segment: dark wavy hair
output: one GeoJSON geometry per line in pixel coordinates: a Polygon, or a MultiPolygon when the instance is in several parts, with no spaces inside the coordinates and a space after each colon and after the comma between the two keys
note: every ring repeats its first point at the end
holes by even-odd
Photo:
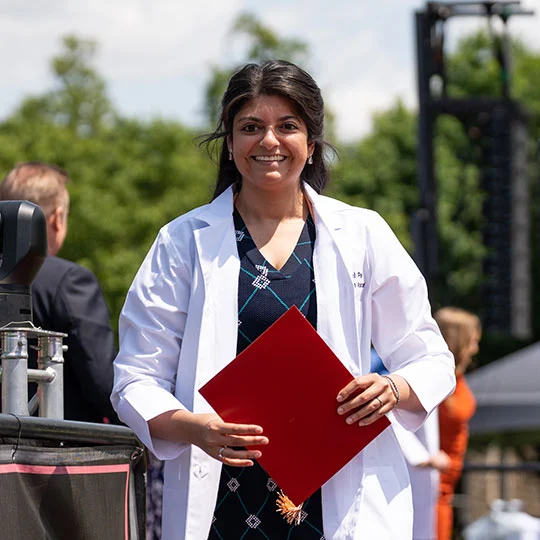
{"type": "Polygon", "coordinates": [[[210,144],[223,139],[218,162],[218,176],[213,196],[214,199],[232,185],[241,186],[241,176],[234,162],[230,160],[226,139],[232,132],[233,121],[236,115],[247,102],[261,95],[275,95],[284,97],[290,100],[307,127],[309,141],[315,143],[313,155],[313,164],[305,166],[301,174],[301,179],[311,186],[317,193],[321,193],[330,181],[324,150],[328,148],[337,153],[334,147],[324,140],[324,104],[319,87],[309,74],[294,64],[283,60],[268,60],[259,64],[251,63],[244,65],[232,75],[221,102],[221,115],[215,131],[201,137],[201,145],[206,145],[211,155],[210,144]]]}

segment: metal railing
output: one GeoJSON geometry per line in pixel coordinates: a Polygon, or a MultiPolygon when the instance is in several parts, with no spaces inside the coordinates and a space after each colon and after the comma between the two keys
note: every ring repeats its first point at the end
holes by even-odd
{"type": "MultiPolygon", "coordinates": [[[[459,513],[458,523],[461,529],[473,522],[471,496],[467,487],[471,475],[479,473],[493,472],[498,474],[498,495],[492,499],[499,499],[506,501],[510,499],[510,491],[508,488],[508,480],[507,475],[511,473],[536,473],[540,472],[540,461],[529,461],[531,462],[513,463],[493,463],[487,464],[468,462],[464,463],[460,484],[462,489],[454,495],[453,505],[459,513]]],[[[487,508],[492,501],[485,501],[487,508]]]]}
{"type": "MultiPolygon", "coordinates": [[[[22,452],[21,463],[25,462],[25,447],[40,453],[41,443],[45,454],[56,453],[60,456],[65,447],[76,447],[82,450],[93,447],[106,448],[113,453],[116,449],[129,448],[128,461],[130,466],[128,526],[125,535],[130,540],[143,540],[145,536],[146,518],[146,462],[145,449],[132,430],[123,426],[64,420],[64,384],[63,379],[64,354],[63,338],[68,336],[63,333],[48,331],[37,328],[30,322],[10,323],[0,328],[0,352],[1,366],[0,370],[2,414],[0,414],[0,447],[11,444],[13,448],[12,461],[17,452],[22,452]],[[37,351],[37,369],[28,368],[29,347],[37,351]],[[28,400],[28,382],[37,382],[37,394],[28,400]],[[39,408],[39,417],[31,416],[39,408]],[[29,340],[38,343],[29,345],[29,340]]],[[[20,539],[16,532],[12,539],[20,539]]],[[[81,465],[77,460],[73,464],[81,465]]]]}
{"type": "Polygon", "coordinates": [[[481,464],[465,462],[463,470],[463,474],[466,475],[476,472],[498,472],[499,488],[499,498],[505,500],[508,498],[507,478],[507,473],[516,472],[540,472],[540,462],[535,461],[533,462],[528,462],[508,464],[507,463],[491,464],[481,464]]]}
{"type": "Polygon", "coordinates": [[[60,419],[64,418],[63,355],[64,348],[62,340],[67,334],[44,330],[35,327],[31,322],[26,323],[10,323],[0,328],[0,357],[1,361],[0,378],[2,385],[2,412],[11,414],[27,416],[35,412],[39,408],[39,417],[60,419]],[[28,340],[33,338],[37,339],[37,346],[33,346],[37,352],[37,359],[38,369],[28,369],[28,340]],[[37,382],[38,386],[37,394],[28,402],[28,382],[37,382]]]}

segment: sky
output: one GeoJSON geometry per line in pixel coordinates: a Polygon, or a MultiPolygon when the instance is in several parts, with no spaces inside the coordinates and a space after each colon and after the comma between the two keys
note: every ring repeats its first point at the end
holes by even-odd
{"type": "MultiPolygon", "coordinates": [[[[300,39],[308,45],[310,56],[308,70],[322,89],[324,100],[336,115],[336,135],[344,142],[358,139],[370,131],[373,114],[387,108],[400,98],[407,106],[417,107],[414,26],[414,12],[425,8],[426,3],[418,0],[274,0],[270,3],[251,0],[78,0],[0,0],[0,32],[3,44],[0,48],[0,121],[8,116],[25,97],[43,93],[53,88],[50,60],[62,51],[61,38],[69,34],[96,41],[98,48],[93,64],[106,81],[108,94],[116,110],[122,115],[147,120],[158,117],[174,120],[195,128],[203,125],[202,105],[205,85],[208,81],[211,65],[231,67],[242,61],[243,40],[231,38],[230,28],[240,13],[250,13],[282,37],[300,39]]],[[[508,26],[511,34],[522,38],[529,47],[540,52],[540,0],[521,0],[520,8],[536,12],[533,16],[511,16],[508,26]]],[[[487,26],[486,19],[479,17],[452,17],[447,24],[445,35],[450,51],[460,36],[487,26]]]]}

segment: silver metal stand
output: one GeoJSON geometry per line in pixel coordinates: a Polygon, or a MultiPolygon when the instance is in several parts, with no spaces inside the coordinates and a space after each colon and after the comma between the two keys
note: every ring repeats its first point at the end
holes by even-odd
{"type": "Polygon", "coordinates": [[[28,382],[38,382],[37,403],[39,407],[39,416],[46,418],[63,419],[64,415],[63,398],[63,349],[62,340],[67,334],[43,330],[35,327],[30,323],[11,323],[0,328],[0,354],[1,364],[0,379],[2,383],[2,412],[16,415],[29,416],[35,409],[36,400],[28,401],[28,382]],[[38,369],[28,369],[28,339],[37,338],[37,357],[38,369]]]}

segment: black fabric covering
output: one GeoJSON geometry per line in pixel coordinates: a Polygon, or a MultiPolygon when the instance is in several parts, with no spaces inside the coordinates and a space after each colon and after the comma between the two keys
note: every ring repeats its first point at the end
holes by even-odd
{"type": "Polygon", "coordinates": [[[126,446],[105,446],[82,448],[48,448],[43,443],[30,440],[5,440],[0,447],[0,538],[15,540],[122,540],[141,538],[137,531],[132,526],[137,520],[130,519],[130,513],[136,512],[133,499],[127,496],[135,448],[126,446]],[[26,471],[16,471],[15,467],[23,467],[26,471]]]}

